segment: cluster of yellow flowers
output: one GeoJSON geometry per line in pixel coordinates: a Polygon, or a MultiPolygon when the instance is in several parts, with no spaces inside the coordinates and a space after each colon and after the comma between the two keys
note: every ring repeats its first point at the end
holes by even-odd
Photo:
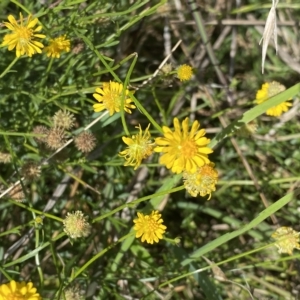
{"type": "MultiPolygon", "coordinates": [[[[189,117],[180,122],[176,116],[173,120],[173,128],[162,126],[162,136],[151,139],[150,124],[143,130],[140,124],[136,127],[139,131],[135,135],[122,137],[123,142],[127,145],[126,149],[120,152],[119,156],[125,159],[124,166],[133,166],[135,171],[141,164],[143,159],[149,158],[154,152],[162,154],[158,162],[175,174],[182,174],[184,186],[189,194],[194,197],[199,195],[203,197],[208,195],[208,201],[216,188],[216,184],[218,180],[218,175],[214,163],[210,161],[209,156],[213,151],[209,145],[211,140],[206,137],[206,132],[197,120],[190,125],[189,117]]],[[[39,40],[47,37],[39,32],[43,29],[38,20],[30,15],[25,21],[21,12],[19,23],[12,15],[8,16],[8,22],[3,23],[11,32],[4,36],[2,46],[7,46],[9,51],[15,50],[17,58],[24,55],[30,57],[37,53],[45,52],[48,57],[59,58],[62,52],[70,52],[70,40],[64,35],[49,40],[49,45],[45,47],[39,40]]],[[[93,96],[98,102],[93,105],[94,112],[100,112],[107,109],[111,117],[116,112],[124,111],[130,114],[136,107],[131,92],[119,82],[103,82],[102,87],[97,87],[93,96]]],[[[138,212],[137,218],[133,220],[136,238],[141,238],[141,241],[151,244],[159,242],[167,229],[159,212],[155,210],[148,215],[138,212]]],[[[19,283],[13,280],[8,283],[0,285],[0,300],[15,299],[40,300],[41,298],[31,282],[27,283],[23,282],[19,283]]],[[[64,222],[64,232],[74,239],[89,236],[91,229],[86,216],[80,211],[68,214],[64,222]]],[[[299,240],[299,233],[294,231],[290,228],[283,227],[272,234],[280,253],[292,253],[293,248],[300,249],[299,240]]],[[[262,87],[256,94],[256,103],[260,104],[275,95],[285,90],[284,86],[276,82],[264,83],[262,87]]],[[[193,68],[187,65],[182,65],[177,70],[177,76],[180,81],[190,80],[193,74],[193,68]]],[[[279,105],[270,109],[266,113],[271,116],[277,117],[288,110],[292,103],[284,102],[279,105]]],[[[65,122],[66,118],[55,116],[54,122],[65,122]]],[[[52,148],[56,149],[57,145],[53,141],[53,136],[49,143],[52,148]]],[[[68,118],[67,126],[71,127],[74,119],[68,118]]],[[[43,134],[47,136],[44,128],[39,128],[43,134]]]]}
{"type": "MultiPolygon", "coordinates": [[[[125,159],[125,166],[133,166],[136,170],[140,165],[142,160],[147,158],[155,152],[162,153],[159,162],[174,173],[178,174],[182,173],[185,188],[189,194],[195,197],[199,195],[203,197],[208,195],[208,201],[211,197],[211,195],[216,189],[216,184],[218,180],[218,174],[208,156],[214,151],[209,147],[210,139],[205,137],[206,131],[201,129],[198,121],[194,121],[190,129],[189,124],[189,118],[185,118],[180,124],[179,118],[173,118],[174,129],[164,126],[162,127],[163,133],[163,137],[156,137],[154,143],[151,139],[151,134],[149,130],[150,125],[143,131],[140,124],[136,127],[139,131],[136,135],[121,138],[128,147],[118,154],[125,159]]],[[[97,88],[93,96],[99,102],[93,105],[95,112],[99,112],[107,109],[111,115],[122,110],[130,114],[132,109],[136,108],[130,96],[130,91],[124,88],[122,83],[114,82],[104,83],[102,88],[97,88]]],[[[136,237],[142,237],[142,241],[145,241],[149,243],[158,242],[167,227],[162,224],[161,216],[157,211],[153,211],[150,215],[144,215],[138,212],[138,218],[134,220],[135,225],[136,237]]],[[[264,84],[262,90],[257,92],[257,104],[261,103],[271,97],[284,90],[281,84],[275,82],[264,84]]],[[[292,104],[285,102],[277,106],[268,110],[267,114],[274,116],[280,116],[292,104]]],[[[192,75],[192,69],[185,65],[178,72],[183,80],[187,80],[187,72],[192,75]]]]}
{"type": "MultiPolygon", "coordinates": [[[[128,147],[118,154],[125,159],[124,166],[133,166],[135,171],[139,167],[143,160],[151,156],[154,152],[161,153],[160,164],[164,165],[175,174],[183,174],[185,188],[194,198],[198,195],[204,196],[209,195],[209,200],[214,189],[218,179],[218,174],[208,157],[213,151],[209,146],[210,140],[205,137],[206,131],[201,129],[198,121],[194,121],[190,129],[189,118],[185,118],[181,124],[178,118],[174,118],[173,122],[174,126],[174,130],[166,126],[162,126],[163,137],[156,137],[155,141],[151,140],[151,134],[149,130],[150,123],[143,132],[140,123],[137,127],[138,133],[130,137],[122,136],[123,141],[128,147]]],[[[102,88],[98,87],[93,95],[95,99],[100,102],[93,105],[94,111],[99,112],[105,110],[111,115],[122,110],[130,114],[132,110],[136,108],[130,96],[130,91],[124,88],[123,83],[113,82],[108,82],[103,84],[102,88]]],[[[153,211],[148,216],[138,212],[138,218],[134,220],[135,225],[134,228],[137,238],[141,237],[142,241],[152,244],[162,238],[166,228],[158,211],[153,211]]]]}
{"type": "MultiPolygon", "coordinates": [[[[204,129],[200,129],[200,125],[198,121],[193,122],[191,129],[189,127],[189,118],[185,118],[180,125],[178,118],[174,118],[173,122],[174,126],[174,130],[166,126],[162,127],[164,137],[157,137],[153,143],[149,129],[150,123],[143,132],[140,123],[136,128],[140,130],[137,134],[130,137],[122,137],[123,141],[128,147],[118,154],[125,159],[125,166],[133,166],[136,170],[140,165],[142,160],[147,158],[155,152],[164,153],[160,158],[160,163],[164,165],[174,173],[178,174],[183,173],[184,180],[184,184],[188,192],[193,196],[201,195],[202,196],[209,195],[209,199],[213,190],[215,192],[215,185],[218,179],[217,171],[214,168],[214,164],[210,162],[208,155],[214,151],[208,145],[211,140],[205,137],[206,132],[204,129]]],[[[99,103],[93,105],[94,111],[98,112],[106,109],[112,115],[122,109],[129,114],[136,107],[130,97],[130,91],[126,89],[123,93],[123,84],[115,82],[103,83],[103,88],[96,88],[96,93],[92,94],[99,103]],[[125,98],[122,103],[122,101],[123,94],[125,98]],[[120,107],[123,102],[123,108],[120,107]]]]}
{"type": "Polygon", "coordinates": [[[36,39],[41,39],[46,38],[46,35],[39,33],[42,29],[42,26],[38,24],[39,22],[37,18],[33,18],[30,14],[27,19],[28,20],[24,20],[22,13],[20,13],[20,22],[18,23],[16,19],[11,15],[8,16],[8,22],[4,22],[4,25],[12,32],[5,35],[1,46],[7,46],[9,51],[16,50],[16,56],[19,57],[25,55],[30,57],[37,53],[42,53],[43,48],[48,57],[59,58],[62,51],[69,52],[70,50],[70,40],[66,38],[66,34],[50,40],[48,46],[44,48],[44,44],[36,39]]]}

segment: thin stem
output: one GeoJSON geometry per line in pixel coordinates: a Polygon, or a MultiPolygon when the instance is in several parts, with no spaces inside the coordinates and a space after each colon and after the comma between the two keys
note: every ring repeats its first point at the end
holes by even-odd
{"type": "Polygon", "coordinates": [[[161,133],[163,133],[163,131],[161,127],[152,117],[147,111],[136,98],[132,95],[130,95],[139,110],[147,117],[151,124],[153,124],[154,127],[161,133]]]}
{"type": "Polygon", "coordinates": [[[134,232],[133,231],[122,237],[117,241],[114,243],[113,243],[104,249],[88,261],[78,270],[75,273],[72,277],[70,281],[71,282],[81,274],[85,269],[99,258],[105,254],[107,252],[118,244],[134,234],[134,232]]]}
{"type": "Polygon", "coordinates": [[[10,64],[2,73],[0,76],[0,78],[2,78],[7,74],[14,64],[18,61],[19,57],[15,57],[15,58],[10,64]]]}
{"type": "Polygon", "coordinates": [[[94,223],[112,215],[119,211],[120,211],[127,207],[133,207],[138,204],[152,198],[156,197],[161,196],[179,191],[184,189],[184,187],[183,185],[178,187],[153,194],[137,199],[129,203],[126,203],[109,212],[98,217],[93,220],[92,223],[94,223]]]}
{"type": "MultiPolygon", "coordinates": [[[[43,271],[40,264],[39,252],[36,252],[35,257],[35,261],[38,271],[38,273],[40,277],[41,288],[43,289],[44,280],[43,271]]],[[[35,229],[35,249],[39,247],[40,241],[39,229],[37,226],[35,229]]],[[[35,216],[35,215],[32,211],[33,216],[35,216]]]]}

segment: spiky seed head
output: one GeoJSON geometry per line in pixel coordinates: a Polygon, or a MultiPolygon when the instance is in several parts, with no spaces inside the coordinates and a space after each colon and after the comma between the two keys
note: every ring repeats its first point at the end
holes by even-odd
{"type": "Polygon", "coordinates": [[[81,294],[80,288],[78,286],[74,285],[69,287],[64,290],[65,299],[68,300],[84,300],[83,296],[81,294]]]}
{"type": "Polygon", "coordinates": [[[63,146],[63,145],[65,141],[65,135],[64,131],[60,128],[53,128],[49,130],[49,131],[46,142],[48,147],[51,149],[55,150],[63,146]]]}
{"type": "Polygon", "coordinates": [[[84,43],[80,42],[79,42],[73,47],[72,52],[72,53],[77,54],[78,54],[83,51],[84,47],[84,43]]]}
{"type": "Polygon", "coordinates": [[[45,143],[47,140],[47,136],[49,132],[48,128],[44,127],[46,126],[38,125],[40,126],[35,126],[33,129],[33,134],[37,135],[33,138],[39,143],[45,143]]]}
{"type": "Polygon", "coordinates": [[[6,153],[0,152],[0,163],[5,163],[3,164],[10,163],[11,161],[11,155],[8,153],[6,153]]]}
{"type": "Polygon", "coordinates": [[[25,199],[25,195],[22,188],[21,184],[19,184],[15,186],[8,194],[10,198],[16,201],[20,202],[25,199]]]}
{"type": "Polygon", "coordinates": [[[75,119],[73,114],[67,111],[63,110],[58,110],[60,111],[56,112],[52,119],[53,119],[53,123],[54,127],[60,128],[66,130],[67,130],[71,129],[74,125],[75,119]]]}
{"type": "Polygon", "coordinates": [[[91,133],[86,131],[84,131],[74,138],[75,145],[77,149],[84,153],[88,153],[94,149],[96,145],[96,140],[95,136],[91,133]]]}
{"type": "Polygon", "coordinates": [[[32,181],[36,179],[40,176],[40,169],[38,165],[36,163],[32,162],[27,162],[22,166],[21,171],[22,177],[23,175],[25,179],[29,181],[32,181]]]}

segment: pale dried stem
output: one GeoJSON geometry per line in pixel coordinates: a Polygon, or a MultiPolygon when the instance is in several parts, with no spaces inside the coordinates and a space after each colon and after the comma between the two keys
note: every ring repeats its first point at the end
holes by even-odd
{"type": "Polygon", "coordinates": [[[154,73],[153,73],[151,77],[144,81],[143,82],[142,84],[136,87],[131,87],[137,90],[141,88],[147,84],[154,79],[162,68],[170,58],[172,54],[178,47],[182,41],[183,40],[179,40],[173,48],[172,47],[171,53],[169,53],[161,63],[154,73]]]}

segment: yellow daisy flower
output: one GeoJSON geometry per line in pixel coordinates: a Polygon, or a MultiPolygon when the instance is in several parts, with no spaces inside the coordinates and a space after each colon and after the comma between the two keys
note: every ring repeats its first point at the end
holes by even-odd
{"type": "MultiPolygon", "coordinates": [[[[93,96],[99,103],[94,104],[93,107],[95,112],[99,112],[105,109],[109,111],[110,116],[116,112],[120,112],[121,103],[123,90],[123,84],[111,81],[103,83],[103,88],[96,88],[96,93],[93,94],[93,96]]],[[[126,89],[125,93],[124,104],[124,111],[131,114],[131,109],[136,108],[131,99],[126,97],[130,92],[126,89]]]]}
{"type": "Polygon", "coordinates": [[[5,35],[1,46],[8,46],[8,50],[10,51],[16,48],[16,56],[19,57],[26,54],[30,57],[34,54],[42,52],[41,48],[45,47],[43,44],[35,40],[35,38],[45,38],[45,35],[36,33],[42,30],[42,26],[38,26],[36,29],[32,29],[39,23],[37,18],[32,19],[32,15],[29,15],[25,25],[23,22],[23,16],[20,12],[20,25],[11,14],[8,17],[9,22],[4,22],[4,25],[13,32],[5,35]]]}
{"type": "Polygon", "coordinates": [[[9,282],[10,283],[0,285],[0,300],[7,300],[11,299],[12,300],[42,300],[41,296],[37,293],[37,289],[33,287],[33,283],[31,282],[28,283],[24,282],[20,282],[20,283],[13,280],[9,282]]]}
{"type": "Polygon", "coordinates": [[[186,81],[190,80],[193,74],[193,71],[191,66],[185,64],[180,66],[179,66],[177,70],[177,76],[180,80],[181,81],[186,81]]]}
{"type": "MultiPolygon", "coordinates": [[[[260,104],[264,102],[270,98],[286,90],[285,86],[275,81],[272,82],[263,84],[260,90],[257,91],[256,98],[256,104],[260,104]]],[[[277,117],[281,116],[283,112],[286,112],[292,104],[289,102],[282,102],[282,103],[267,110],[266,113],[267,115],[277,117]]],[[[290,100],[292,99],[288,99],[286,100],[290,100]]]]}
{"type": "Polygon", "coordinates": [[[300,233],[294,230],[290,227],[284,227],[284,226],[276,229],[276,231],[271,235],[276,241],[275,245],[278,249],[279,254],[280,253],[287,253],[290,255],[294,254],[293,253],[293,249],[297,249],[300,250],[299,237],[300,233]]]}
{"type": "Polygon", "coordinates": [[[203,197],[207,195],[209,195],[208,201],[211,197],[211,193],[215,191],[216,190],[215,186],[218,180],[218,172],[214,169],[214,165],[215,164],[211,163],[198,168],[196,172],[194,173],[183,172],[183,177],[184,185],[186,189],[191,196],[196,197],[198,194],[203,197]]]}
{"type": "Polygon", "coordinates": [[[135,135],[134,134],[131,138],[127,137],[122,137],[123,142],[127,145],[128,145],[127,149],[118,154],[126,160],[124,166],[134,166],[134,170],[135,170],[140,166],[142,159],[144,159],[148,157],[153,153],[154,143],[150,140],[151,136],[150,132],[149,131],[150,123],[147,127],[143,134],[140,124],[135,128],[139,128],[139,133],[135,135]]]}
{"type": "Polygon", "coordinates": [[[157,147],[153,148],[155,152],[164,152],[160,159],[160,163],[166,165],[167,168],[178,174],[184,171],[191,173],[196,173],[197,168],[209,163],[208,155],[214,151],[210,148],[206,146],[210,143],[210,139],[206,138],[204,129],[198,130],[200,126],[199,121],[194,121],[190,133],[189,132],[189,120],[187,117],[182,123],[182,130],[178,119],[174,117],[174,131],[167,127],[163,126],[164,137],[160,137],[155,140],[157,147]]]}
{"type": "Polygon", "coordinates": [[[154,242],[158,243],[160,239],[163,239],[163,235],[167,227],[164,225],[162,225],[163,221],[163,219],[161,219],[161,213],[160,215],[158,211],[152,211],[150,215],[145,215],[142,213],[137,212],[138,218],[133,220],[134,224],[135,222],[134,229],[136,232],[136,238],[137,238],[141,237],[141,241],[144,242],[145,241],[150,244],[153,244],[154,242]]]}
{"type": "Polygon", "coordinates": [[[59,58],[61,53],[64,52],[62,51],[69,52],[70,50],[70,40],[68,39],[66,39],[66,35],[63,35],[51,40],[50,41],[49,46],[45,47],[44,51],[45,51],[48,57],[59,58]]]}

